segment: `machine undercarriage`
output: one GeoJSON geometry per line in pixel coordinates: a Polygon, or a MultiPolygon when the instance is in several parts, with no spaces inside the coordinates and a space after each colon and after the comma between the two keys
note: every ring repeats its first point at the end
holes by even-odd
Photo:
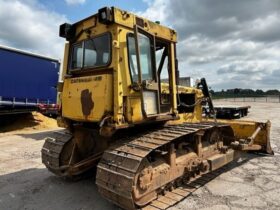
{"type": "Polygon", "coordinates": [[[110,138],[101,137],[97,130],[78,127],[76,128],[73,136],[69,133],[65,132],[58,132],[56,138],[47,138],[42,150],[42,160],[49,170],[56,174],[56,175],[75,179],[79,178],[87,171],[97,166],[96,182],[100,193],[109,200],[125,209],[165,209],[178,202],[195,190],[199,184],[205,183],[211,179],[218,169],[237,158],[242,150],[263,150],[263,152],[270,152],[265,148],[258,148],[253,144],[245,144],[243,140],[237,139],[232,128],[228,125],[220,123],[210,122],[202,123],[186,123],[175,125],[163,125],[149,126],[148,132],[145,127],[139,128],[135,135],[135,129],[127,130],[110,138]],[[243,143],[243,147],[236,145],[243,143]]]}

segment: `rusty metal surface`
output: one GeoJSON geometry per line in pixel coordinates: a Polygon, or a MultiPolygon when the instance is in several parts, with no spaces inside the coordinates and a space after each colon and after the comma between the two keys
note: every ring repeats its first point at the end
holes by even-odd
{"type": "Polygon", "coordinates": [[[62,176],[70,178],[78,179],[78,176],[91,168],[98,163],[103,153],[103,152],[96,153],[80,161],[71,164],[71,151],[69,151],[74,149],[73,145],[69,145],[68,151],[65,151],[67,143],[68,143],[73,139],[72,135],[66,132],[56,132],[54,137],[52,138],[49,137],[45,139],[45,142],[41,151],[42,163],[53,173],[59,176],[62,176]]]}
{"type": "MultiPolygon", "coordinates": [[[[158,186],[158,188],[150,191],[142,196],[140,200],[137,200],[137,192],[144,191],[151,186],[152,178],[153,180],[152,174],[146,164],[148,156],[153,152],[168,145],[172,145],[172,142],[183,137],[200,132],[202,130],[212,129],[214,127],[224,127],[225,125],[221,124],[217,125],[212,123],[188,124],[184,124],[164,127],[158,130],[150,131],[142,135],[135,137],[130,137],[122,140],[122,143],[105,151],[103,156],[98,165],[96,181],[99,191],[103,196],[112,202],[125,209],[136,209],[140,208],[147,209],[165,209],[173,205],[183,199],[209,180],[213,178],[213,174],[208,176],[196,176],[197,180],[194,182],[195,177],[192,177],[184,183],[191,181],[188,185],[180,186],[174,190],[172,190],[164,195],[160,195],[158,192],[162,186],[158,186]],[[146,168],[143,170],[144,165],[146,168]]],[[[172,168],[172,154],[170,157],[170,165],[172,168]]],[[[164,174],[160,175],[162,180],[166,178],[164,174]]],[[[162,164],[160,170],[164,171],[164,164],[162,164]]]]}
{"type": "Polygon", "coordinates": [[[62,152],[65,145],[72,139],[72,135],[66,132],[55,132],[55,136],[56,137],[52,138],[49,137],[45,139],[45,142],[41,151],[42,161],[42,162],[50,171],[59,176],[63,176],[65,168],[61,168],[60,159],[61,152],[62,152]]]}
{"type": "Polygon", "coordinates": [[[42,161],[50,171],[59,176],[63,176],[72,179],[79,179],[79,176],[85,172],[96,166],[102,155],[104,150],[108,147],[107,143],[106,138],[102,137],[98,134],[98,130],[81,128],[82,127],[75,127],[75,131],[71,134],[68,132],[56,132],[53,138],[45,138],[45,142],[41,151],[42,161]]]}
{"type": "Polygon", "coordinates": [[[154,209],[159,210],[157,209],[163,210],[168,208],[172,206],[181,201],[189,196],[198,189],[218,176],[225,171],[227,166],[223,166],[225,167],[220,168],[217,170],[200,175],[194,178],[191,182],[184,184],[183,184],[179,187],[166,193],[165,195],[160,197],[146,206],[140,209],[145,210],[154,209]]]}

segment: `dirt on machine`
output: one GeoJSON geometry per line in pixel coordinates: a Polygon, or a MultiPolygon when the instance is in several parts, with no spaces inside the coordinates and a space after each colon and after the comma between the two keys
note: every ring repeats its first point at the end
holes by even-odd
{"type": "Polygon", "coordinates": [[[58,92],[60,100],[60,116],[57,124],[67,129],[56,133],[55,137],[47,138],[42,149],[42,161],[50,171],[61,177],[76,178],[81,176],[91,169],[96,168],[96,182],[99,192],[108,200],[125,209],[165,209],[179,202],[201,186],[215,177],[227,163],[233,161],[243,153],[249,151],[259,153],[273,154],[270,144],[270,122],[263,122],[228,120],[216,120],[215,111],[208,89],[206,80],[202,78],[196,88],[179,86],[179,74],[176,50],[177,36],[176,31],[123,10],[112,7],[106,7],[101,9],[95,14],[74,24],[66,23],[60,26],[60,36],[66,39],[62,77],[64,81],[58,84],[58,92]],[[202,106],[206,102],[209,107],[209,118],[202,117],[202,106]]]}

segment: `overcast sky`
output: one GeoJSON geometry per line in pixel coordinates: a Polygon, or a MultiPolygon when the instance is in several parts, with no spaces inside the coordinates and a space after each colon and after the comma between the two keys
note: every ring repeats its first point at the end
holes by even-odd
{"type": "Polygon", "coordinates": [[[65,22],[73,22],[95,13],[102,6],[116,6],[142,15],[154,21],[158,20],[164,25],[174,28],[178,33],[178,53],[181,76],[190,76],[194,78],[206,77],[211,87],[216,90],[238,87],[242,88],[265,89],[280,89],[280,0],[150,0],[106,0],[102,1],[78,0],[0,0],[0,21],[1,25],[0,36],[0,44],[50,56],[62,59],[64,39],[58,37],[58,31],[59,25],[65,22]]]}

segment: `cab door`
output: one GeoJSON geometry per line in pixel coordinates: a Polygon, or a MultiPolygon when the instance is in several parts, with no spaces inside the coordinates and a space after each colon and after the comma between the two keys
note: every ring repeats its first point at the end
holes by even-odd
{"type": "Polygon", "coordinates": [[[128,38],[130,67],[131,71],[132,87],[135,90],[140,92],[141,102],[141,107],[142,113],[145,118],[154,116],[159,115],[160,111],[159,99],[160,95],[158,79],[156,70],[155,51],[155,40],[154,36],[148,33],[142,29],[138,26],[134,26],[134,34],[130,34],[128,38]]]}

